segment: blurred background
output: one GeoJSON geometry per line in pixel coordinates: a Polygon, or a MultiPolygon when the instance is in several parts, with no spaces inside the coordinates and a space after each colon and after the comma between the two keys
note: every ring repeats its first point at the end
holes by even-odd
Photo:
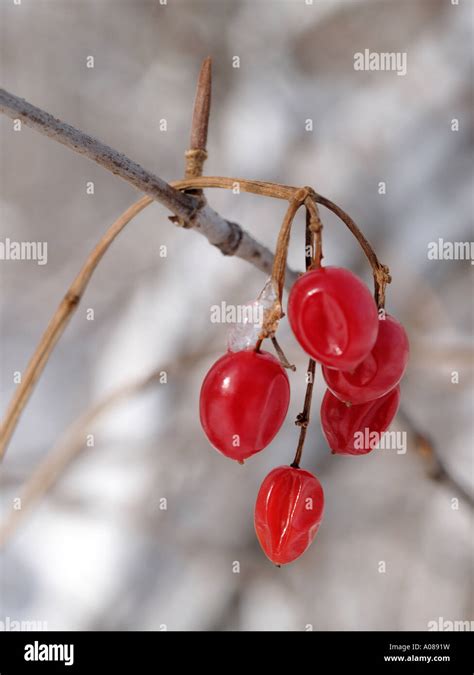
{"type": "MultiPolygon", "coordinates": [[[[210,307],[221,302],[244,303],[258,296],[266,277],[244,261],[224,257],[198,234],[172,226],[165,209],[153,203],[125,229],[100,264],[80,306],[54,352],[14,434],[1,474],[1,514],[8,516],[25,480],[53,448],[79,441],[80,451],[50,492],[23,521],[1,555],[0,621],[41,621],[47,629],[244,630],[427,630],[429,621],[473,619],[472,576],[473,356],[472,267],[469,260],[428,260],[429,242],[472,240],[472,2],[468,0],[343,1],[339,0],[169,0],[165,6],[157,0],[1,0],[1,86],[120,150],[167,181],[182,177],[197,75],[204,57],[213,57],[213,97],[206,174],[245,177],[313,187],[348,210],[393,273],[386,308],[405,324],[411,341],[411,362],[402,386],[402,407],[392,428],[408,433],[408,452],[376,451],[360,458],[331,456],[320,431],[319,406],[324,390],[319,372],[303,466],[319,476],[326,494],[325,519],[314,544],[298,562],[278,570],[263,555],[253,531],[253,508],[259,485],[270,468],[291,461],[298,437],[293,421],[303,404],[306,360],[283,320],[278,338],[298,372],[290,373],[292,404],[285,425],[270,447],[240,467],[210,448],[198,420],[199,388],[207,369],[225,350],[228,326],[210,322],[210,307]],[[406,52],[408,73],[353,70],[355,52],[406,52]],[[168,380],[112,403],[99,415],[95,406],[155,369],[168,371],[168,380]]],[[[48,242],[48,263],[1,261],[1,413],[15,388],[14,372],[23,371],[56,306],[101,234],[138,196],[129,185],[57,143],[1,117],[1,240],[48,242]]],[[[207,190],[210,204],[273,249],[286,204],[252,195],[207,190]]],[[[357,244],[333,215],[323,210],[325,264],[347,265],[371,284],[370,268],[357,244]]],[[[289,261],[294,269],[303,269],[303,219],[295,222],[289,261]]]]}

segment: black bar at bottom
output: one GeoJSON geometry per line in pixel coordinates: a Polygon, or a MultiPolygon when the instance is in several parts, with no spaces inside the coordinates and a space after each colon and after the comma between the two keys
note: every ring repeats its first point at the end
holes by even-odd
{"type": "Polygon", "coordinates": [[[140,673],[156,672],[157,668],[183,664],[185,654],[199,668],[220,664],[220,668],[226,669],[226,660],[234,667],[240,662],[245,667],[263,662],[267,672],[274,658],[279,671],[282,665],[277,659],[288,657],[296,670],[309,668],[318,673],[340,672],[342,668],[350,673],[365,667],[374,667],[375,672],[426,673],[473,673],[472,634],[468,632],[303,632],[273,633],[219,632],[171,632],[0,632],[0,675],[13,675],[39,672],[58,673],[121,672],[130,669],[140,673]],[[245,647],[246,642],[253,634],[257,642],[250,652],[245,647]],[[219,649],[221,645],[227,648],[226,659],[221,661],[219,649]]]}

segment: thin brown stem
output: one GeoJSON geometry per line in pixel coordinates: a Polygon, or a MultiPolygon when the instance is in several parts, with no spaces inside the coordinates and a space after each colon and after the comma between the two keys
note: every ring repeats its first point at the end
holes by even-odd
{"type": "Polygon", "coordinates": [[[391,282],[391,278],[388,267],[380,262],[373,248],[354,221],[343,209],[327,198],[315,193],[314,197],[315,201],[329,209],[341,219],[349,229],[359,243],[365,254],[372,268],[374,280],[374,294],[376,302],[379,308],[383,308],[385,303],[386,286],[391,282]]]}
{"type": "Polygon", "coordinates": [[[287,358],[276,337],[274,335],[271,339],[280,361],[284,368],[289,369],[296,372],[296,366],[290,363],[287,358]]]}
{"type": "Polygon", "coordinates": [[[275,283],[280,303],[281,305],[283,290],[285,284],[286,264],[292,225],[297,212],[307,197],[307,188],[301,188],[291,198],[281,226],[277,242],[273,267],[272,272],[272,278],[275,283]]]}
{"type": "Polygon", "coordinates": [[[322,248],[322,235],[323,225],[320,218],[317,204],[312,195],[305,201],[306,209],[306,242],[307,248],[306,265],[306,269],[316,269],[321,267],[323,255],[322,248]]]}
{"type": "Polygon", "coordinates": [[[299,468],[300,464],[309,423],[315,376],[316,363],[313,359],[309,359],[307,374],[308,379],[304,402],[303,411],[297,415],[297,418],[295,424],[300,427],[300,433],[297,447],[294,459],[291,466],[295,468],[299,468]]]}
{"type": "MultiPolygon", "coordinates": [[[[303,407],[303,411],[298,414],[295,422],[300,428],[300,433],[294,459],[291,465],[294,468],[299,468],[303,451],[309,423],[316,368],[316,362],[311,357],[308,362],[307,375],[308,379],[303,407]]],[[[315,240],[319,237],[320,240],[322,227],[318,215],[313,208],[311,211],[307,202],[305,240],[306,250],[305,254],[306,270],[312,269],[315,264],[320,266],[321,258],[321,241],[317,246],[315,240]],[[308,256],[308,251],[314,252],[312,257],[308,256]],[[315,215],[319,224],[315,227],[315,215]]]]}
{"type": "Polygon", "coordinates": [[[305,216],[305,269],[309,270],[312,264],[314,255],[313,244],[313,234],[310,228],[310,212],[307,206],[305,216]]]}
{"type": "Polygon", "coordinates": [[[301,188],[265,181],[251,180],[238,177],[205,176],[193,178],[176,181],[171,184],[180,190],[211,188],[217,188],[240,192],[244,192],[266,197],[283,200],[290,201],[301,188]]]}
{"type": "Polygon", "coordinates": [[[296,213],[307,197],[309,188],[301,188],[292,195],[279,232],[273,264],[272,269],[271,278],[276,294],[276,298],[270,310],[266,313],[257,345],[256,350],[259,351],[263,339],[274,336],[278,327],[279,321],[284,315],[282,307],[283,288],[285,284],[287,259],[291,230],[296,213]]]}

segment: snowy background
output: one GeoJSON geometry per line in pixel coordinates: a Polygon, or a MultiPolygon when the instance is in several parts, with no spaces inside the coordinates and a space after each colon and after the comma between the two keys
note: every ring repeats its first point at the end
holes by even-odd
{"type": "MultiPolygon", "coordinates": [[[[1,472],[1,514],[8,515],[25,479],[77,418],[117,389],[157,368],[170,369],[169,381],[113,406],[78,432],[95,438],[19,528],[0,558],[0,620],[43,620],[49,629],[290,630],[425,630],[429,621],[473,619],[471,510],[473,427],[472,267],[469,261],[428,261],[426,248],[431,240],[472,240],[472,51],[472,1],[426,0],[385,1],[221,0],[64,0],[1,0],[1,86],[110,144],[168,181],[182,176],[196,79],[203,57],[213,56],[213,101],[206,173],[308,185],[337,202],[354,217],[393,274],[386,307],[406,325],[412,348],[410,366],[402,386],[402,407],[393,428],[408,433],[408,452],[380,451],[358,458],[331,456],[320,432],[318,408],[324,390],[319,376],[303,466],[319,475],[326,494],[325,519],[313,547],[295,564],[278,570],[264,557],[253,531],[253,506],[259,485],[270,468],[291,461],[298,435],[293,421],[303,402],[305,358],[283,321],[279,340],[299,370],[291,375],[292,402],[287,421],[272,446],[240,467],[211,450],[197,420],[199,389],[205,372],[225,348],[227,326],[210,323],[210,307],[221,302],[243,303],[257,296],[266,278],[246,262],[224,257],[197,234],[171,225],[162,207],[153,203],[127,227],[108,252],[46,368],[15,433],[1,472]],[[356,72],[352,66],[355,51],[407,52],[408,72],[356,72]],[[433,460],[420,452],[419,434],[429,437],[446,472],[433,480],[433,460]],[[94,56],[94,68],[86,68],[87,56],[94,56]]],[[[23,370],[58,302],[102,232],[138,195],[130,186],[78,155],[29,129],[14,132],[11,120],[1,117],[1,239],[48,241],[48,263],[1,261],[1,411],[14,391],[13,372],[23,370]],[[87,181],[94,181],[94,195],[86,194],[87,181]]],[[[208,190],[210,204],[273,249],[285,204],[250,195],[208,190]]],[[[342,224],[323,209],[325,263],[347,265],[371,284],[365,258],[342,224]]],[[[289,264],[302,269],[302,219],[296,221],[289,264]]]]}

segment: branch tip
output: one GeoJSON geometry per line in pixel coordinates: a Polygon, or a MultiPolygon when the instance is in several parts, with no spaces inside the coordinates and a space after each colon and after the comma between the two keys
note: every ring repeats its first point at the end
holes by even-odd
{"type": "Polygon", "coordinates": [[[193,114],[191,130],[190,149],[206,150],[210,112],[212,84],[212,61],[211,57],[207,57],[202,63],[197,83],[193,114]]]}

